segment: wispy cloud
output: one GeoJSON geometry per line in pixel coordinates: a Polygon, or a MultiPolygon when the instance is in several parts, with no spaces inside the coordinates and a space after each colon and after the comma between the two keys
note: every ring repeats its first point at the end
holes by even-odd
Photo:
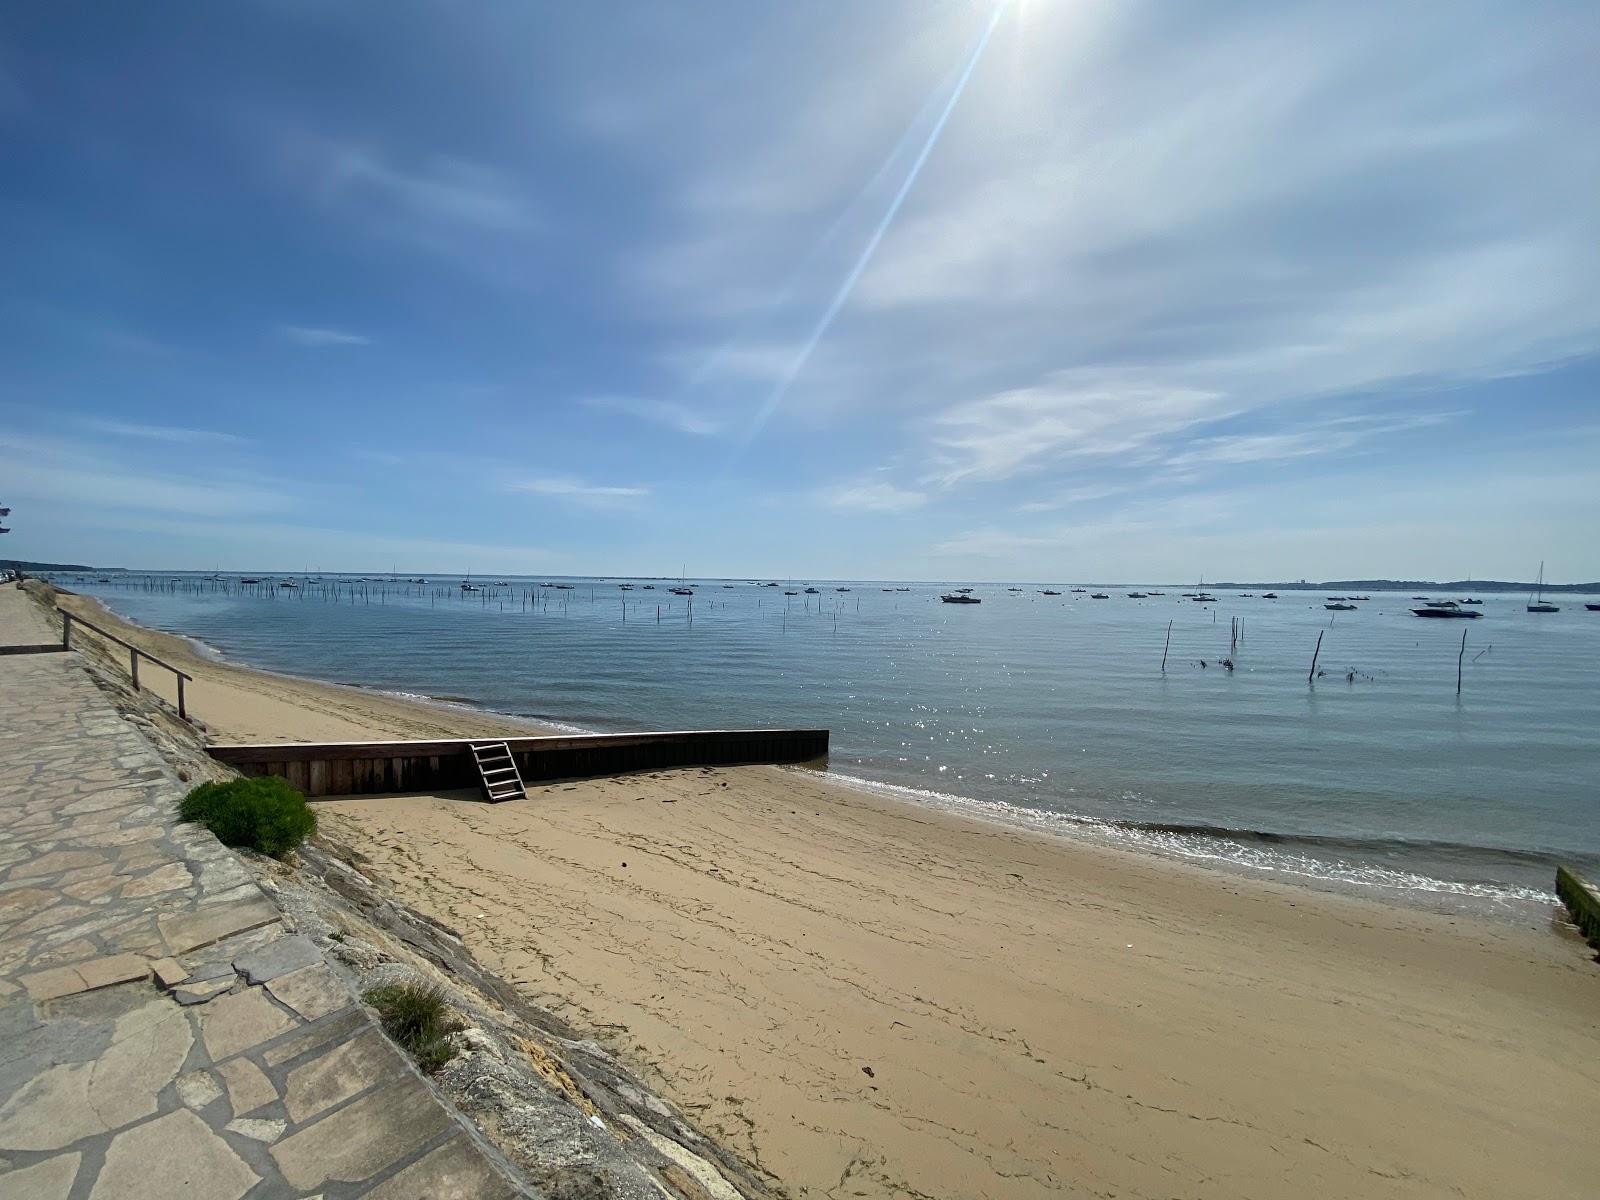
{"type": "MultiPolygon", "coordinates": [[[[913,191],[795,386],[794,419],[895,428],[911,467],[898,487],[965,487],[1027,477],[1069,489],[1088,458],[1110,471],[1209,470],[1377,447],[1382,434],[1312,428],[1291,410],[1351,411],[1387,394],[1397,408],[1439,404],[1428,392],[1535,372],[1600,350],[1600,210],[1572,199],[1600,191],[1600,156],[1587,132],[1595,91],[1575,74],[1573,15],[1544,7],[1537,21],[1460,23],[1442,35],[1435,20],[1399,7],[1360,21],[1323,8],[1224,7],[1204,21],[1160,19],[1132,5],[1013,5],[913,191]]],[[[893,195],[906,136],[987,13],[952,5],[920,26],[917,40],[881,38],[894,17],[865,13],[847,31],[883,68],[859,122],[839,120],[866,69],[829,31],[794,36],[802,60],[845,64],[844,72],[784,75],[737,112],[691,121],[706,96],[669,92],[665,109],[622,116],[609,104],[604,134],[651,161],[665,179],[666,236],[626,250],[633,281],[650,303],[726,336],[731,346],[803,347],[844,274],[874,240],[885,194],[893,195]],[[660,141],[674,122],[686,130],[665,162],[660,141]]],[[[791,350],[761,365],[782,380],[804,356],[791,350]]]]}
{"type": "MultiPolygon", "coordinates": [[[[283,480],[239,470],[224,472],[180,459],[158,466],[148,456],[130,449],[123,453],[59,438],[0,433],[0,453],[6,457],[8,494],[37,503],[88,511],[106,508],[138,513],[177,513],[215,517],[246,516],[289,511],[300,507],[298,488],[283,480]]],[[[197,432],[162,430],[158,435],[197,432]]]]}
{"type": "Polygon", "coordinates": [[[722,421],[696,408],[674,401],[641,397],[605,395],[586,398],[582,404],[597,411],[619,413],[683,433],[701,436],[715,435],[724,431],[726,425],[722,421]]]}
{"type": "Polygon", "coordinates": [[[569,477],[540,477],[513,480],[506,485],[508,491],[546,496],[582,505],[601,508],[623,506],[643,499],[651,495],[651,488],[640,485],[620,485],[596,484],[569,477]]]}
{"type": "Polygon", "coordinates": [[[526,287],[530,265],[526,253],[546,224],[524,178],[500,165],[422,148],[399,137],[383,141],[325,135],[298,127],[257,123],[248,127],[250,141],[276,147],[268,163],[280,180],[310,206],[363,235],[399,242],[430,252],[476,274],[506,285],[526,287]]]}
{"type": "Polygon", "coordinates": [[[325,327],[294,325],[284,325],[277,330],[283,338],[300,346],[313,347],[363,346],[371,344],[371,339],[364,335],[348,331],[325,327]]]}
{"type": "Polygon", "coordinates": [[[1015,511],[1023,514],[1052,512],[1112,497],[1127,492],[1132,485],[1084,485],[1052,489],[1048,497],[1021,503],[1015,506],[1015,511]]]}
{"type": "Polygon", "coordinates": [[[1180,468],[1214,464],[1254,464],[1336,454],[1391,435],[1441,425],[1465,415],[1461,411],[1406,414],[1397,416],[1350,415],[1312,422],[1301,428],[1277,432],[1220,435],[1195,439],[1163,460],[1166,466],[1180,468]]]}
{"type": "Polygon", "coordinates": [[[291,137],[286,153],[318,197],[327,203],[345,205],[376,220],[425,225],[442,224],[501,232],[526,230],[534,224],[533,207],[508,173],[490,165],[448,155],[411,155],[407,162],[370,144],[318,136],[291,137]]]}
{"type": "Polygon", "coordinates": [[[946,487],[965,482],[996,482],[1067,458],[1122,455],[1147,447],[1161,437],[1228,414],[1231,402],[1219,393],[1169,383],[1135,370],[1079,370],[1057,372],[1041,385],[1010,390],[950,407],[937,420],[935,467],[930,480],[946,487]]]}
{"type": "Polygon", "coordinates": [[[847,512],[898,514],[916,510],[927,503],[928,497],[925,492],[902,488],[883,480],[863,480],[822,489],[817,498],[832,508],[847,512]]]}
{"type": "Polygon", "coordinates": [[[93,432],[114,437],[181,443],[239,444],[246,440],[237,435],[225,432],[194,428],[132,423],[98,418],[83,418],[80,423],[84,428],[93,432]]]}

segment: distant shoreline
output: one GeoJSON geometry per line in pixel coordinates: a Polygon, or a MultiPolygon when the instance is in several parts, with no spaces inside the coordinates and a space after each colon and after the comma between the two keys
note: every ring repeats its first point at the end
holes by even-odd
{"type": "MultiPolygon", "coordinates": [[[[1503,580],[1450,580],[1342,579],[1318,581],[1221,581],[1191,584],[1171,581],[1085,579],[1081,580],[869,579],[818,577],[793,577],[795,583],[868,585],[887,584],[941,588],[958,582],[978,586],[1048,586],[1196,588],[1314,591],[1329,589],[1355,589],[1392,592],[1412,590],[1499,593],[1533,592],[1537,587],[1548,593],[1600,595],[1600,581],[1562,583],[1503,580]]],[[[33,572],[83,575],[102,574],[171,578],[177,576],[208,578],[217,573],[230,578],[243,574],[268,579],[301,577],[303,573],[291,571],[213,572],[198,570],[139,569],[34,563],[0,559],[0,568],[33,572]]],[[[599,583],[660,581],[670,577],[638,575],[529,575],[512,573],[495,576],[525,582],[553,580],[599,583]]],[[[374,583],[403,583],[425,578],[431,584],[447,584],[459,578],[456,573],[421,572],[397,577],[386,571],[364,575],[354,571],[324,573],[344,580],[355,576],[374,583]]],[[[689,584],[742,584],[756,587],[766,578],[697,576],[688,578],[689,584]]]]}

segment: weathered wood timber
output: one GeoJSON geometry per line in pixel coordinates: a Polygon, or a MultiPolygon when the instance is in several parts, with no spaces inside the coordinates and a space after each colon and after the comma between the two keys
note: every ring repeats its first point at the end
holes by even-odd
{"type": "MultiPolygon", "coordinates": [[[[503,739],[524,782],[577,778],[674,767],[807,762],[827,757],[830,731],[824,729],[679,731],[615,734],[541,736],[503,739]]],[[[481,788],[481,775],[471,747],[482,738],[378,742],[234,744],[207,747],[212,757],[248,775],[278,775],[310,797],[481,788]]]]}

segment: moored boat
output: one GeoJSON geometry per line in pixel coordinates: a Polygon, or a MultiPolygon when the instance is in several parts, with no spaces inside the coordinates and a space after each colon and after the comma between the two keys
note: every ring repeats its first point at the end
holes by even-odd
{"type": "Polygon", "coordinates": [[[1544,602],[1542,598],[1542,592],[1544,569],[1544,564],[1541,560],[1535,591],[1526,607],[1526,611],[1530,613],[1555,613],[1560,611],[1559,606],[1544,602]]]}
{"type": "Polygon", "coordinates": [[[1478,619],[1482,617],[1482,612],[1468,610],[1453,603],[1432,604],[1412,610],[1414,615],[1425,618],[1446,619],[1478,619]]]}
{"type": "Polygon", "coordinates": [[[963,592],[942,594],[940,598],[942,602],[952,604],[979,604],[983,601],[979,598],[963,592]]]}

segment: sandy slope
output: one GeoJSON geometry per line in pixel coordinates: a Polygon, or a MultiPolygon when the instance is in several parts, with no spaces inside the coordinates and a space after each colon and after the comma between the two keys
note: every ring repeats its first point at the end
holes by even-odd
{"type": "MultiPolygon", "coordinates": [[[[536,788],[526,801],[491,808],[460,797],[361,798],[319,805],[325,832],[361,851],[406,899],[461,929],[479,956],[657,1075],[664,1091],[797,1194],[812,1196],[1028,1197],[1048,1194],[1183,1197],[1593,1196],[1600,1158],[1589,1115],[1600,1098],[1600,969],[1578,941],[1557,931],[1412,912],[1016,832],[836,787],[805,771],[747,768],[637,776],[536,788]]],[[[295,738],[470,731],[454,716],[363,693],[224,669],[192,656],[197,711],[227,737],[295,738]]]]}

